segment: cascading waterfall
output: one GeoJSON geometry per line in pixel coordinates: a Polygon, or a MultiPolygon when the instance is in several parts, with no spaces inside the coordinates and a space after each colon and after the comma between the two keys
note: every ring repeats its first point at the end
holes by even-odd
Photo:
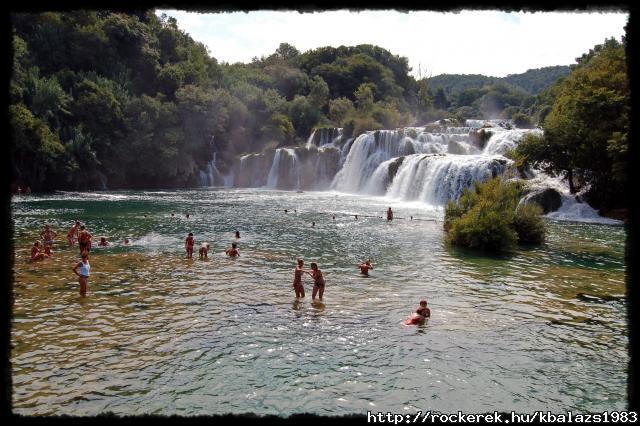
{"type": "Polygon", "coordinates": [[[300,173],[299,160],[294,149],[290,148],[278,148],[275,153],[272,165],[267,178],[267,182],[266,187],[274,189],[300,189],[300,173]]]}

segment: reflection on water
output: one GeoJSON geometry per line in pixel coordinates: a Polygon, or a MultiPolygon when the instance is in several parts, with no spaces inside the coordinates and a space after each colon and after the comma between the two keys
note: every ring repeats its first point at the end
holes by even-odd
{"type": "Polygon", "coordinates": [[[488,257],[444,245],[441,211],[391,202],[398,218],[413,215],[416,220],[380,221],[390,201],[327,193],[244,190],[195,190],[142,192],[66,193],[21,198],[12,204],[15,233],[14,297],[11,352],[14,412],[29,415],[94,415],[107,410],[119,414],[171,414],[254,413],[286,415],[299,412],[326,414],[364,413],[368,410],[402,412],[431,409],[445,412],[503,410],[530,412],[537,409],[594,411],[625,409],[627,354],[626,306],[624,280],[624,228],[614,226],[549,222],[550,234],[543,246],[521,249],[507,256],[488,257]],[[78,260],[78,248],[67,248],[64,236],[76,217],[96,236],[106,235],[113,245],[92,250],[88,298],[79,299],[77,279],[70,270],[78,260]],[[327,280],[323,304],[311,302],[312,280],[304,276],[306,297],[297,301],[291,284],[297,257],[318,263],[327,280]],[[28,263],[29,251],[43,224],[50,222],[59,235],[52,260],[28,263]],[[207,261],[185,259],[184,238],[193,231],[197,246],[207,240],[212,246],[207,261]],[[422,298],[427,298],[433,315],[423,326],[407,327],[401,324],[422,298]],[[223,252],[234,240],[234,230],[240,230],[240,258],[230,260],[223,252]],[[376,268],[363,280],[356,265],[370,257],[376,268]],[[123,246],[124,237],[132,238],[131,246],[123,246]]]}

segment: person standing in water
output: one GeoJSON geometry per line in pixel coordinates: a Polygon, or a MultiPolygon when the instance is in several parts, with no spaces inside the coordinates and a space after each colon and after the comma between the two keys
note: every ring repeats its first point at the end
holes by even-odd
{"type": "Polygon", "coordinates": [[[293,287],[295,291],[296,298],[305,298],[305,292],[302,280],[303,273],[308,272],[303,269],[304,263],[303,259],[297,259],[297,266],[295,269],[294,274],[293,287]]]}
{"type": "Polygon", "coordinates": [[[393,212],[390,206],[387,211],[387,221],[392,221],[393,219],[393,212]]]}
{"type": "Polygon", "coordinates": [[[359,264],[359,266],[362,275],[369,276],[369,275],[368,271],[374,269],[371,263],[371,261],[369,258],[366,262],[359,264]]]}
{"type": "Polygon", "coordinates": [[[67,235],[67,239],[70,247],[72,247],[75,243],[76,238],[77,240],[77,234],[79,230],[80,224],[79,220],[75,222],[75,223],[70,229],[67,235]]]}
{"type": "Polygon", "coordinates": [[[241,237],[240,238],[240,233],[239,231],[235,231],[235,237],[236,239],[240,239],[241,237]]]}
{"type": "Polygon", "coordinates": [[[195,244],[195,239],[194,241],[193,233],[189,233],[187,238],[185,240],[185,247],[187,254],[187,258],[192,259],[193,252],[193,248],[195,244]]]}
{"type": "Polygon", "coordinates": [[[46,246],[53,243],[54,238],[57,236],[57,233],[50,228],[52,227],[48,224],[46,224],[44,229],[40,234],[41,238],[44,242],[45,247],[46,246]]]}
{"type": "Polygon", "coordinates": [[[86,293],[88,285],[88,281],[90,272],[89,255],[87,251],[82,252],[82,260],[76,264],[76,266],[72,269],[75,274],[79,277],[78,281],[80,285],[80,296],[82,297],[86,296],[86,293]],[[78,273],[78,268],[80,270],[78,273]]]}
{"type": "Polygon", "coordinates": [[[201,260],[204,259],[208,259],[208,252],[210,248],[210,244],[206,242],[203,242],[199,250],[199,257],[201,260]]]}
{"type": "Polygon", "coordinates": [[[85,251],[88,253],[90,251],[91,247],[92,239],[92,235],[86,230],[84,225],[80,225],[80,231],[78,234],[78,239],[80,251],[81,253],[85,251]]]}
{"type": "Polygon", "coordinates": [[[322,301],[323,299],[323,295],[325,287],[325,281],[322,273],[319,269],[317,263],[313,262],[310,264],[312,271],[311,273],[304,271],[311,276],[314,280],[314,285],[312,295],[312,300],[316,301],[315,300],[316,294],[320,293],[319,294],[319,300],[322,301]]]}
{"type": "Polygon", "coordinates": [[[232,243],[232,247],[227,249],[226,250],[225,252],[228,256],[233,257],[240,256],[239,250],[237,248],[237,243],[232,243]]]}

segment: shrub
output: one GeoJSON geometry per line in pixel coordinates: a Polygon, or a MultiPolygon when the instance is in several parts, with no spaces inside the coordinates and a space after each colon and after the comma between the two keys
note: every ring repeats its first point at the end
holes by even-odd
{"type": "Polygon", "coordinates": [[[539,244],[543,242],[545,237],[545,228],[544,223],[541,217],[543,210],[540,206],[534,203],[529,203],[518,206],[515,216],[513,225],[518,235],[518,242],[528,244],[539,244]]]}
{"type": "Polygon", "coordinates": [[[483,183],[476,182],[473,189],[466,189],[463,194],[457,202],[451,201],[447,205],[445,213],[444,229],[447,233],[446,239],[451,244],[497,252],[510,249],[518,243],[538,243],[544,240],[544,224],[540,218],[541,210],[538,206],[522,206],[516,210],[522,191],[522,187],[514,182],[505,181],[500,178],[495,178],[483,183]]]}
{"type": "Polygon", "coordinates": [[[522,113],[516,113],[512,116],[512,120],[515,126],[518,128],[528,129],[533,127],[533,125],[531,119],[526,115],[522,113]]]}

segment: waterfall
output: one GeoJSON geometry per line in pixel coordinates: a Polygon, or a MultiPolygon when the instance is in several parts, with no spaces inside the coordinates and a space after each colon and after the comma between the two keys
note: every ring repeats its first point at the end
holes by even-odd
{"type": "Polygon", "coordinates": [[[300,170],[298,157],[292,148],[280,148],[276,150],[272,165],[267,178],[267,187],[273,189],[300,189],[300,170]]]}
{"type": "Polygon", "coordinates": [[[216,160],[216,154],[214,151],[213,159],[209,162],[204,170],[199,171],[200,182],[203,187],[220,185],[224,185],[226,179],[222,175],[217,168],[215,164],[216,160]]]}

